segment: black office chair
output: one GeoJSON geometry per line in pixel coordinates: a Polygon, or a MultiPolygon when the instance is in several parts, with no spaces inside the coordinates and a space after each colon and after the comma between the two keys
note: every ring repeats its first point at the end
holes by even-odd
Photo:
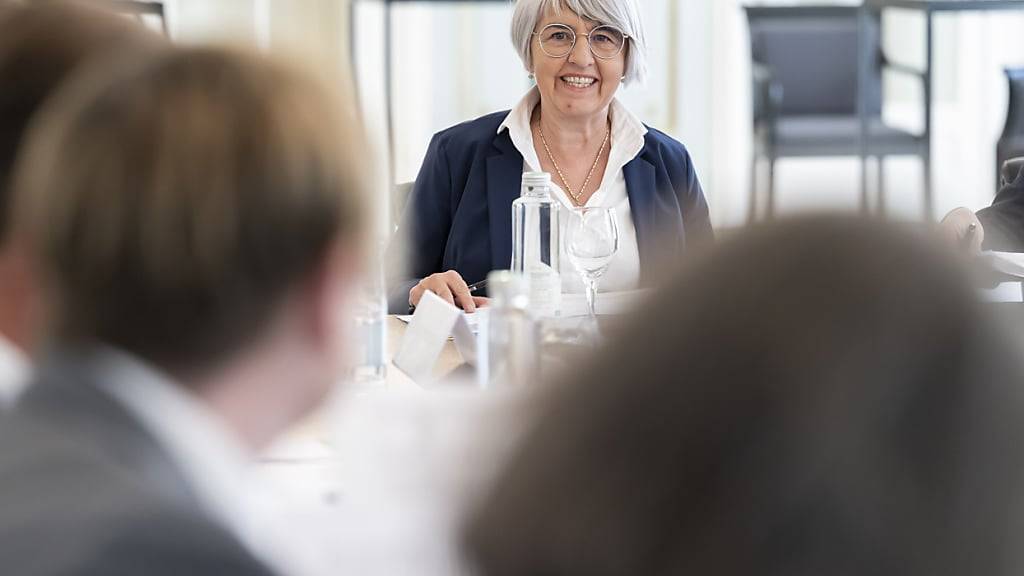
{"type": "Polygon", "coordinates": [[[997,143],[996,158],[996,167],[997,181],[999,180],[1001,171],[1009,160],[1024,156],[1024,68],[1007,68],[1005,72],[1009,86],[1008,98],[1007,115],[1003,130],[997,143]]]}
{"type": "Polygon", "coordinates": [[[1023,175],[1024,169],[1024,157],[1016,157],[1005,161],[1001,167],[999,188],[1015,182],[1023,175]]]}
{"type": "MultiPolygon", "coordinates": [[[[778,159],[790,157],[854,156],[860,154],[860,125],[858,115],[858,7],[829,5],[746,6],[752,57],[754,151],[752,164],[749,220],[758,217],[758,167],[761,160],[768,160],[767,216],[772,217],[775,207],[775,164],[778,159]]],[[[866,45],[870,47],[870,72],[867,79],[868,155],[877,158],[879,210],[884,210],[884,158],[891,155],[915,155],[921,158],[927,171],[926,135],[919,136],[885,125],[882,120],[882,69],[889,68],[916,75],[921,74],[887,62],[881,49],[879,20],[875,17],[868,26],[866,45]]],[[[868,204],[867,189],[862,183],[862,206],[866,209],[868,204]]],[[[926,199],[932,193],[925,189],[926,199]]]]}
{"type": "Polygon", "coordinates": [[[158,0],[107,0],[111,7],[116,12],[131,16],[136,19],[141,23],[145,25],[148,17],[158,18],[160,29],[165,36],[169,35],[164,3],[158,0]]]}

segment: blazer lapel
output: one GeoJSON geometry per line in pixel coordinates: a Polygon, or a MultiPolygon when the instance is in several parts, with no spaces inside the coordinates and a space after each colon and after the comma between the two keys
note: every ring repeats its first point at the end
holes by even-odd
{"type": "Polygon", "coordinates": [[[623,171],[633,220],[636,232],[641,274],[641,284],[649,275],[648,266],[656,260],[657,247],[655,243],[656,219],[656,173],[654,165],[647,161],[640,155],[633,159],[623,167],[623,171]]]}
{"type": "Polygon", "coordinates": [[[523,166],[523,157],[515,148],[506,130],[497,135],[493,143],[498,152],[487,159],[487,191],[492,261],[492,269],[508,269],[511,264],[512,236],[512,225],[511,204],[520,194],[523,166]]]}

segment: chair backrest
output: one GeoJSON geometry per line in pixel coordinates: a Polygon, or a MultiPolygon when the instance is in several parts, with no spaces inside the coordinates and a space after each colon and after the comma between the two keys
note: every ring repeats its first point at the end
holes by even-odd
{"type": "Polygon", "coordinates": [[[144,25],[148,22],[148,17],[154,17],[158,19],[161,32],[167,37],[169,34],[168,25],[165,11],[164,2],[156,0],[107,0],[113,11],[132,16],[144,25]]]}
{"type": "Polygon", "coordinates": [[[1007,68],[1005,72],[1008,82],[1008,100],[1007,115],[1002,137],[1024,137],[1024,68],[1007,68]]]}
{"type": "Polygon", "coordinates": [[[1001,187],[1016,182],[1020,177],[1024,168],[1024,157],[1016,157],[1005,161],[1002,165],[1001,170],[1001,187]]]}
{"type": "Polygon", "coordinates": [[[406,207],[407,202],[415,183],[415,182],[397,183],[392,189],[391,206],[391,218],[392,230],[397,230],[398,224],[406,207]]]}
{"type": "MultiPolygon", "coordinates": [[[[787,6],[745,6],[750,32],[751,50],[753,61],[769,69],[773,78],[782,88],[782,100],[778,115],[783,116],[810,115],[852,115],[857,113],[858,29],[859,8],[853,5],[787,6]]],[[[881,64],[880,28],[878,18],[871,18],[866,28],[869,69],[867,81],[868,112],[873,115],[881,114],[881,64]]]]}
{"type": "Polygon", "coordinates": [[[1002,181],[998,175],[1002,172],[1005,163],[1011,159],[1024,155],[1024,68],[1007,68],[1005,72],[1008,80],[1008,90],[1007,113],[1003,129],[996,147],[996,158],[997,182],[1001,187],[1002,181]]]}

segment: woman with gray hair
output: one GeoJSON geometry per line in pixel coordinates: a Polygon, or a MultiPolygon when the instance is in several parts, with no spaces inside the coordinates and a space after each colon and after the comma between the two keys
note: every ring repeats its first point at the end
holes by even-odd
{"type": "MultiPolygon", "coordinates": [[[[539,170],[553,175],[553,195],[564,207],[615,207],[621,247],[601,281],[603,290],[630,290],[650,283],[660,257],[673,256],[712,237],[707,204],[687,149],[676,140],[644,124],[614,97],[621,85],[645,80],[647,42],[637,0],[517,0],[512,18],[511,39],[535,85],[511,111],[497,112],[444,130],[433,137],[400,225],[409,245],[408,274],[391,283],[391,312],[404,312],[429,290],[470,312],[484,301],[470,293],[467,282],[482,281],[491,270],[509,268],[512,249],[511,202],[519,196],[522,172],[539,170]]],[[[582,283],[573,275],[564,275],[563,291],[583,292],[582,283]]]]}

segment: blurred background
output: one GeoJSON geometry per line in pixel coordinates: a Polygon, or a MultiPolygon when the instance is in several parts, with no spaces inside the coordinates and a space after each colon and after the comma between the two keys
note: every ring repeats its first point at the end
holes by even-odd
{"type": "MultiPolygon", "coordinates": [[[[406,182],[414,179],[431,134],[453,124],[514,105],[530,83],[510,44],[508,30],[511,4],[508,0],[453,1],[313,0],[163,0],[169,35],[181,41],[227,40],[254,44],[268,51],[292,54],[348,88],[353,77],[379,155],[391,165],[381,168],[381,181],[406,182]],[[388,101],[394,134],[388,139],[388,101]]],[[[750,203],[750,157],[753,149],[751,43],[744,2],[737,0],[643,0],[651,47],[651,72],[647,85],[625,88],[620,96],[643,120],[684,142],[693,156],[710,203],[714,223],[721,228],[746,222],[750,203]]],[[[1024,12],[1009,10],[939,13],[934,16],[934,119],[931,137],[936,217],[959,205],[977,209],[990,203],[996,187],[996,145],[1007,118],[1009,89],[1004,69],[1024,65],[1024,12]]],[[[783,214],[823,208],[855,211],[860,205],[858,157],[781,158],[776,166],[776,211],[783,214]]],[[[914,70],[923,68],[926,55],[926,17],[915,9],[887,9],[881,14],[881,48],[887,59],[914,70]]],[[[887,124],[918,135],[924,129],[921,79],[892,70],[883,73],[883,116],[887,124]]],[[[885,173],[887,213],[899,218],[920,219],[923,213],[921,159],[911,155],[888,158],[885,173]]],[[[759,5],[817,5],[838,3],[806,2],[755,2],[759,5]]],[[[826,43],[824,49],[842,51],[843,45],[826,43]]]]}
{"type": "MultiPolygon", "coordinates": [[[[776,140],[775,213],[783,216],[817,210],[861,211],[861,166],[855,143],[858,64],[879,70],[878,120],[867,105],[869,125],[884,126],[891,145],[884,152],[885,213],[902,221],[925,218],[923,155],[930,151],[933,197],[930,217],[938,218],[958,205],[977,210],[989,204],[996,192],[997,154],[1024,155],[1024,88],[1024,48],[1024,0],[1008,11],[967,10],[936,13],[931,21],[921,9],[885,8],[870,15],[872,33],[861,36],[856,2],[761,2],[734,0],[640,0],[646,17],[650,69],[647,84],[625,88],[619,97],[645,122],[684,142],[692,155],[718,230],[742,226],[751,219],[752,155],[776,140]],[[933,121],[925,141],[926,84],[932,86],[933,121]],[[923,82],[931,28],[931,83],[923,82]]],[[[373,141],[367,154],[378,167],[381,224],[394,218],[396,185],[414,180],[432,134],[455,124],[513,106],[532,85],[509,40],[512,0],[164,0],[115,3],[181,43],[234,42],[294,60],[318,73],[342,92],[355,95],[373,141]]],[[[329,555],[324,566],[361,565],[361,574],[454,574],[458,507],[496,471],[496,465],[517,439],[522,407],[496,392],[388,389],[391,395],[357,389],[327,408],[331,415],[285,439],[262,459],[264,476],[285,488],[295,502],[268,502],[270,519],[329,555]]],[[[763,212],[768,173],[762,162],[758,190],[763,212]]],[[[6,366],[17,362],[0,356],[0,383],[6,366]]],[[[879,211],[878,197],[872,192],[868,206],[879,211]]],[[[875,189],[877,174],[873,168],[866,181],[875,189]]]]}

